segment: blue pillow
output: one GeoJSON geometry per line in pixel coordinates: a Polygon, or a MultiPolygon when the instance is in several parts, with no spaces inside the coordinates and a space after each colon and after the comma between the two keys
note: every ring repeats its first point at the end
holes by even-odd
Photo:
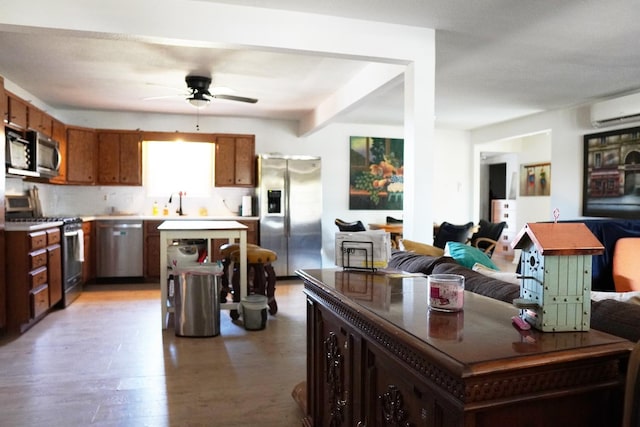
{"type": "Polygon", "coordinates": [[[451,256],[458,264],[471,269],[476,262],[494,270],[500,270],[483,251],[466,244],[457,242],[451,242],[451,241],[446,244],[445,256],[451,256]]]}

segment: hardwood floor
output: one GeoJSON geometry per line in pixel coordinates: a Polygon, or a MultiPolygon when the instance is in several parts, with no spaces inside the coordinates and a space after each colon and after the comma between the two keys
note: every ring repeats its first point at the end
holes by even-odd
{"type": "Polygon", "coordinates": [[[261,331],[246,331],[241,324],[232,322],[226,309],[221,312],[221,335],[210,338],[194,338],[176,337],[173,329],[161,330],[159,285],[92,285],[69,307],[52,313],[20,337],[0,340],[0,425],[5,426],[209,426],[299,426],[302,413],[290,394],[295,385],[306,378],[306,304],[300,281],[279,281],[276,290],[279,312],[269,317],[266,329],[261,331]]]}

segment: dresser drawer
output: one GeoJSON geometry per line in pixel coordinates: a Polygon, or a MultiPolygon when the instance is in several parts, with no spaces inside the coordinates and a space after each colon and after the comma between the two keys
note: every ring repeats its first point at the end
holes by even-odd
{"type": "MultiPolygon", "coordinates": [[[[37,269],[29,272],[31,287],[31,289],[35,289],[42,285],[47,283],[47,267],[41,267],[37,269]]],[[[45,254],[46,257],[46,251],[45,254]]]]}
{"type": "Polygon", "coordinates": [[[48,286],[44,285],[35,290],[30,294],[31,304],[31,311],[33,318],[37,318],[48,310],[49,306],[49,297],[48,286]]]}
{"type": "Polygon", "coordinates": [[[29,260],[30,270],[34,270],[40,267],[47,265],[47,253],[46,249],[40,249],[29,253],[29,260]]]}
{"type": "Polygon", "coordinates": [[[47,243],[47,233],[44,231],[35,232],[29,233],[30,245],[30,250],[34,250],[39,249],[46,247],[47,243]]]}
{"type": "Polygon", "coordinates": [[[57,244],[61,242],[61,233],[60,229],[56,228],[52,229],[46,230],[47,238],[47,244],[50,245],[57,244]]]}

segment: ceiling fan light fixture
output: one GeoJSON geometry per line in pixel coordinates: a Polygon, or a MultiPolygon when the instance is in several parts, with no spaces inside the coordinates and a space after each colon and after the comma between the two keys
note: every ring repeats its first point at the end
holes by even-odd
{"type": "Polygon", "coordinates": [[[207,106],[210,100],[198,94],[195,94],[186,100],[193,106],[198,109],[203,108],[207,106]]]}

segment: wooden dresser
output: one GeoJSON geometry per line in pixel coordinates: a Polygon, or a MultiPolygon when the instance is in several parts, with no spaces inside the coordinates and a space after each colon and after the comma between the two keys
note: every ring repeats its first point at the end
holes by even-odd
{"type": "Polygon", "coordinates": [[[496,223],[504,221],[506,224],[494,251],[494,253],[504,257],[513,257],[514,251],[511,247],[512,242],[519,230],[516,229],[516,200],[498,199],[492,200],[491,215],[491,222],[496,223]]]}
{"type": "Polygon", "coordinates": [[[632,342],[594,330],[587,332],[544,333],[533,330],[525,333],[516,329],[509,319],[519,311],[509,304],[465,291],[465,310],[454,314],[429,312],[426,305],[426,278],[395,278],[382,274],[327,269],[298,271],[298,275],[303,279],[307,301],[308,354],[306,415],[302,424],[317,426],[527,426],[576,425],[585,426],[620,426],[624,373],[632,342]]]}

